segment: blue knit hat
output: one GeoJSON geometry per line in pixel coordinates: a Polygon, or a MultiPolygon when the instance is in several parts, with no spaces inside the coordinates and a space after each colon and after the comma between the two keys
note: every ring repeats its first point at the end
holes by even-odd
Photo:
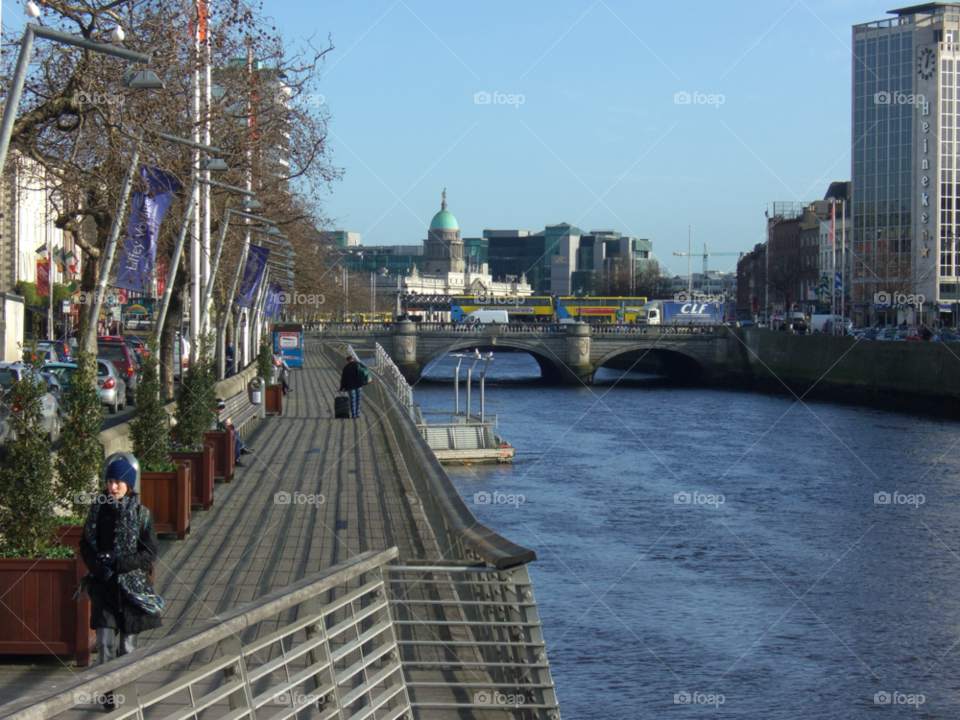
{"type": "Polygon", "coordinates": [[[118,458],[109,464],[107,468],[106,475],[106,480],[113,479],[118,480],[127,484],[129,489],[134,492],[138,492],[137,483],[137,470],[130,462],[122,458],[118,458]]]}

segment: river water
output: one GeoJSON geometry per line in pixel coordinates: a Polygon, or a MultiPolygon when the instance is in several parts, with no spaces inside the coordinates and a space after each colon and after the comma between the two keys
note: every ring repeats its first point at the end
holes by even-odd
{"type": "MultiPolygon", "coordinates": [[[[960,423],[826,403],[799,403],[791,398],[673,386],[649,378],[601,369],[593,387],[565,388],[541,385],[538,364],[527,354],[496,354],[487,383],[487,411],[499,415],[499,434],[518,449],[514,466],[448,466],[449,474],[479,521],[538,553],[530,568],[562,714],[569,719],[690,717],[783,718],[871,718],[906,711],[914,718],[960,718],[960,423]],[[474,495],[485,492],[508,502],[477,504],[474,495]]],[[[453,409],[453,359],[440,358],[415,387],[414,398],[426,410],[453,409]]]]}

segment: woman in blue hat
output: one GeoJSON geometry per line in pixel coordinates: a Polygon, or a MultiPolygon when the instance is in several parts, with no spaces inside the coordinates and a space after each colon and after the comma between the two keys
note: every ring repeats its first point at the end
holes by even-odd
{"type": "MultiPolygon", "coordinates": [[[[96,630],[96,641],[101,664],[136,650],[140,632],[161,627],[162,598],[154,591],[150,575],[158,554],[157,538],[152,513],[139,503],[139,465],[134,457],[127,453],[119,453],[108,458],[104,489],[90,508],[79,545],[80,552],[89,573],[81,582],[81,591],[87,593],[91,600],[91,629],[96,630]]],[[[113,705],[109,695],[107,705],[113,705]]]]}

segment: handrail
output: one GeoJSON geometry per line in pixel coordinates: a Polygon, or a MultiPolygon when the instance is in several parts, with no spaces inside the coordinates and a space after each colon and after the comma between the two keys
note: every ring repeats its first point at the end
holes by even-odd
{"type": "Polygon", "coordinates": [[[393,389],[399,400],[410,416],[414,417],[413,391],[400,370],[394,363],[392,359],[380,344],[375,343],[375,371],[393,383],[393,389]]]}
{"type": "MultiPolygon", "coordinates": [[[[394,547],[383,551],[370,551],[249,602],[188,627],[149,646],[79,674],[67,681],[48,690],[34,690],[28,696],[0,706],[0,718],[14,720],[43,720],[73,708],[83,701],[79,698],[101,696],[112,691],[128,691],[120,708],[129,717],[142,717],[142,703],[151,697],[138,698],[134,683],[149,674],[218,644],[227,658],[222,657],[217,661],[224,665],[223,673],[235,679],[236,689],[243,696],[244,682],[249,682],[245,666],[247,659],[241,640],[248,630],[293,608],[298,608],[293,617],[315,613],[326,614],[321,606],[327,604],[330,590],[352,587],[351,582],[369,572],[374,578],[381,574],[381,568],[398,557],[398,549],[394,547]],[[235,645],[229,653],[225,645],[235,645]]],[[[192,687],[189,673],[182,678],[175,678],[167,687],[185,683],[183,687],[192,687]]],[[[326,628],[315,627],[307,632],[327,640],[326,628]]],[[[283,620],[280,624],[294,625],[299,620],[283,620]]],[[[378,584],[367,580],[376,593],[378,584]]],[[[339,697],[334,687],[332,697],[339,697]]],[[[384,584],[380,577],[379,588],[384,584]]]]}

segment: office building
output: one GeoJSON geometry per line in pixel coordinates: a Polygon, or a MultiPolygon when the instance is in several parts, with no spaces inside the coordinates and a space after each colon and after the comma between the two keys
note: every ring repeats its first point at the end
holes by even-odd
{"type": "Polygon", "coordinates": [[[957,156],[959,148],[954,137],[960,114],[955,98],[959,83],[960,4],[937,2],[890,11],[897,17],[853,26],[852,166],[853,198],[853,299],[856,323],[871,322],[878,314],[877,293],[923,295],[922,321],[945,319],[958,309],[958,220],[955,207],[958,197],[957,156]]]}

